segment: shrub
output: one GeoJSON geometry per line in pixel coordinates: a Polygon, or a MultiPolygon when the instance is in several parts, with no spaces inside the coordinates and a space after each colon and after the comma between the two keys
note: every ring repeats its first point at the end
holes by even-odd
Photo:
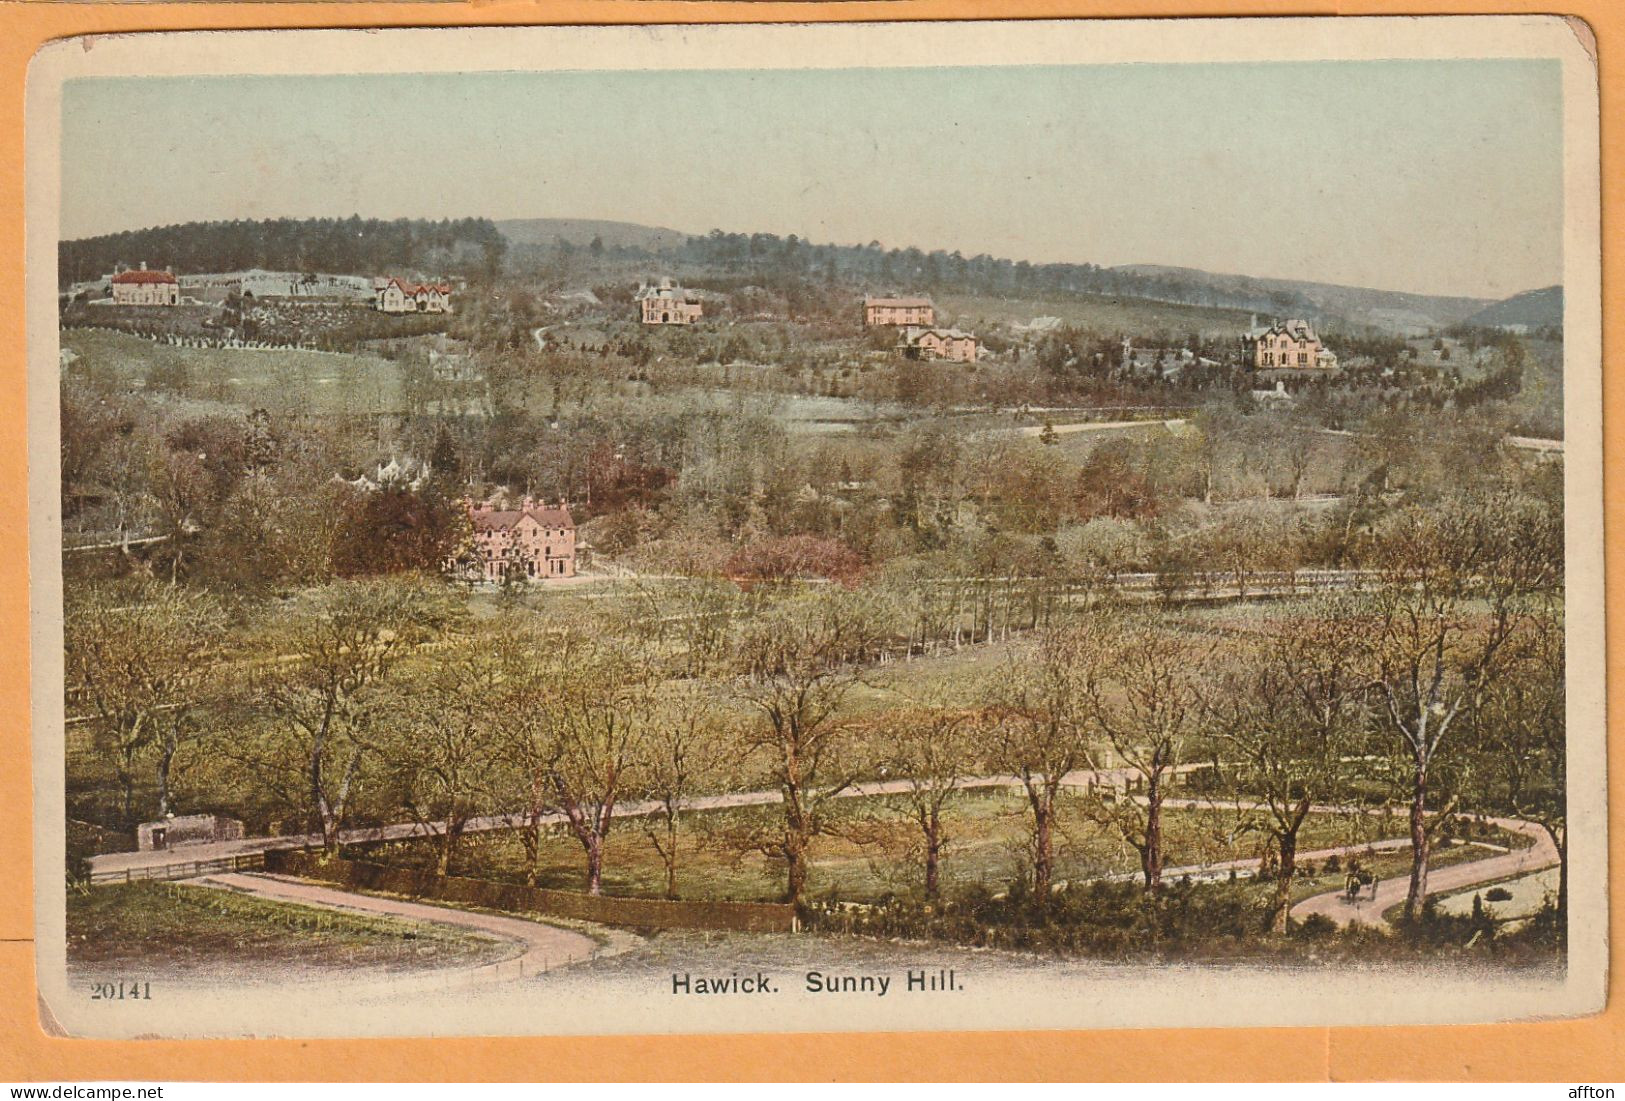
{"type": "Polygon", "coordinates": [[[1484,896],[1485,900],[1489,902],[1503,902],[1510,901],[1512,897],[1511,893],[1505,888],[1497,886],[1489,889],[1484,896]]]}
{"type": "Polygon", "coordinates": [[[1290,929],[1290,936],[1306,940],[1324,940],[1335,934],[1338,929],[1337,923],[1327,915],[1319,913],[1313,913],[1299,922],[1293,923],[1290,929]]]}
{"type": "Polygon", "coordinates": [[[1251,945],[1264,919],[1254,891],[1225,884],[1197,884],[1181,881],[1166,885],[1160,894],[1150,898],[1133,882],[1105,882],[1071,885],[1054,892],[1047,908],[1039,910],[1026,883],[1016,882],[999,897],[979,886],[966,889],[945,900],[930,904],[916,898],[891,897],[869,906],[816,901],[804,907],[803,918],[809,928],[887,938],[927,939],[974,946],[1032,950],[1113,958],[1135,955],[1239,950],[1251,945]]]}

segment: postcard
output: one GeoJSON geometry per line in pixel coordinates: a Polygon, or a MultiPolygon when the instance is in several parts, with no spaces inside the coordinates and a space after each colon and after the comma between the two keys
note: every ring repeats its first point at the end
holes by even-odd
{"type": "Polygon", "coordinates": [[[521,1035],[1469,1023],[1585,1015],[1603,1008],[1607,974],[1598,97],[1588,37],[1557,16],[234,32],[90,37],[49,44],[30,70],[27,168],[30,487],[38,969],[44,1026],[78,1037],[521,1035]]]}

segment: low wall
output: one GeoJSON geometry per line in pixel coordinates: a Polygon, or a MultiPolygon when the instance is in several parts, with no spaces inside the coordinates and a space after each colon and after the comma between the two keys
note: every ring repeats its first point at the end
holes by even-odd
{"type": "Polygon", "coordinates": [[[334,858],[324,861],[319,853],[296,850],[279,850],[265,853],[265,868],[270,872],[336,883],[353,888],[378,890],[417,898],[466,903],[509,912],[530,912],[603,924],[658,929],[685,929],[748,932],[793,932],[796,927],[794,908],[786,904],[646,899],[598,896],[462,877],[449,877],[367,862],[334,858]]]}

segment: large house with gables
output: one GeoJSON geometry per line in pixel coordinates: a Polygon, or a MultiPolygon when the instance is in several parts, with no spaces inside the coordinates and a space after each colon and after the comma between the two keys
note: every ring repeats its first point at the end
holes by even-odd
{"type": "Polygon", "coordinates": [[[451,313],[451,285],[447,283],[414,283],[394,276],[375,281],[374,290],[375,308],[382,312],[396,314],[420,312],[437,313],[451,313]]]}
{"type": "Polygon", "coordinates": [[[1256,319],[1243,339],[1244,357],[1254,371],[1329,372],[1338,370],[1337,356],[1326,347],[1306,320],[1294,319],[1278,322],[1266,328],[1258,327],[1256,319]]]}
{"type": "Polygon", "coordinates": [[[950,328],[923,328],[910,326],[904,329],[899,338],[899,349],[905,357],[916,359],[943,359],[958,362],[975,363],[978,357],[978,342],[975,335],[950,328]]]}
{"type": "Polygon", "coordinates": [[[703,317],[703,304],[690,293],[669,278],[662,278],[658,284],[643,284],[633,297],[639,307],[641,323],[645,325],[691,325],[703,317]]]}
{"type": "Polygon", "coordinates": [[[577,532],[568,507],[563,501],[552,507],[526,496],[517,508],[504,508],[492,503],[465,502],[471,526],[471,544],[445,563],[447,572],[460,580],[496,583],[507,579],[526,580],[557,580],[576,576],[577,532]]]}

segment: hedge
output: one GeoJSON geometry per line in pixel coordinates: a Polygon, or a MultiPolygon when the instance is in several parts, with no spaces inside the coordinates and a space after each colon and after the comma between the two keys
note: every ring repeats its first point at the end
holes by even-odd
{"type": "Polygon", "coordinates": [[[503,911],[536,913],[603,924],[655,929],[682,929],[751,932],[794,932],[797,928],[794,907],[785,904],[721,901],[645,899],[599,896],[464,877],[440,876],[420,871],[340,858],[323,859],[321,853],[293,850],[266,852],[266,871],[336,883],[352,888],[377,890],[418,898],[470,904],[503,911]]]}

